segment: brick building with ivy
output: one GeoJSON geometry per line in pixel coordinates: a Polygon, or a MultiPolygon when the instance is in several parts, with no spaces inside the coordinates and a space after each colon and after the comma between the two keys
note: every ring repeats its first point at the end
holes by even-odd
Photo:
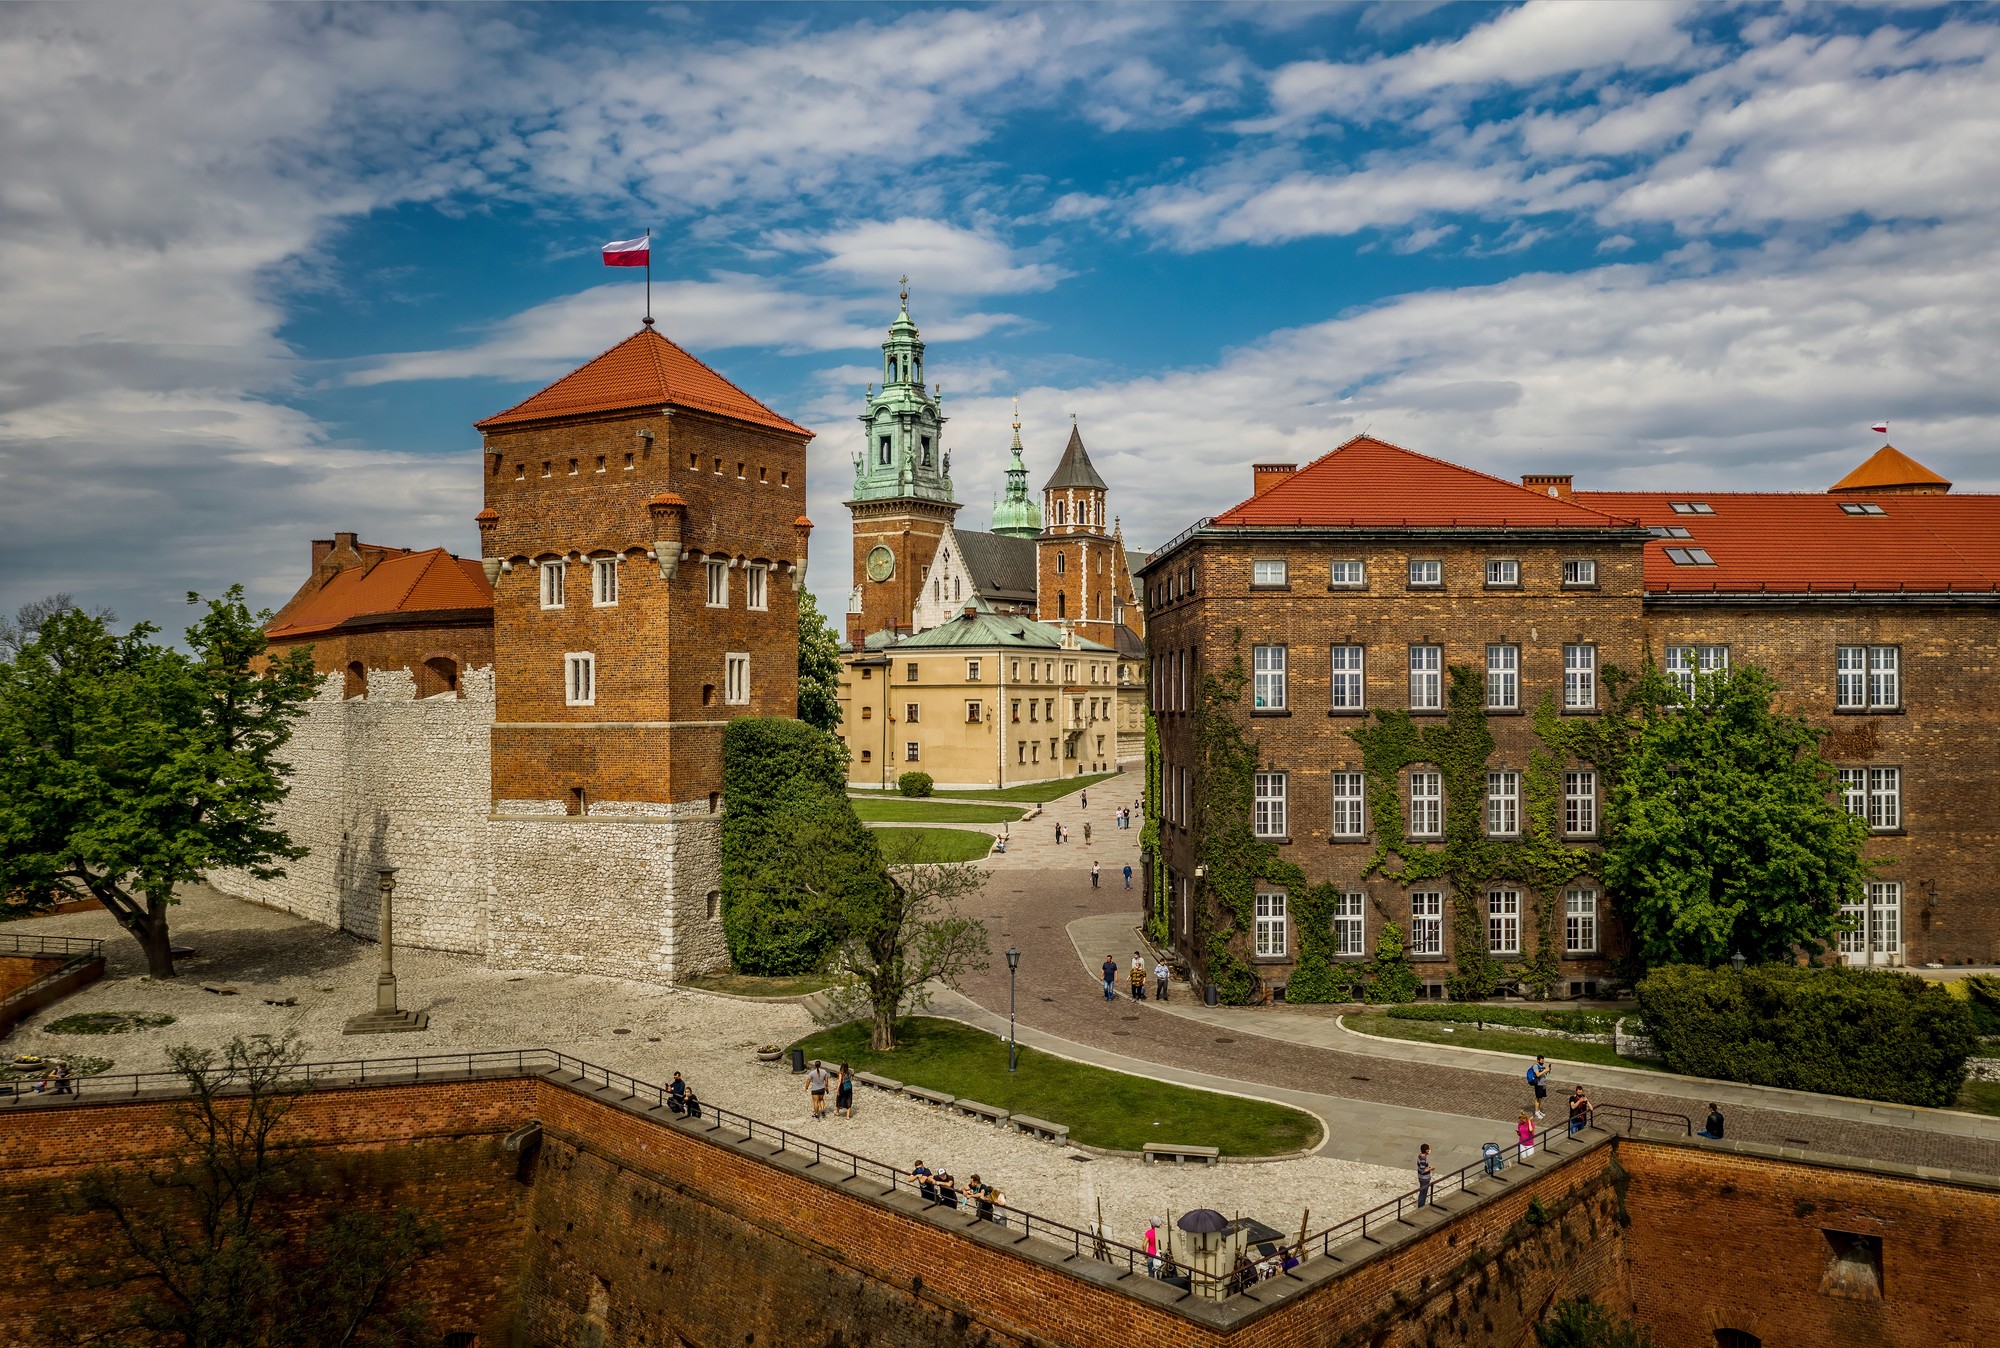
{"type": "Polygon", "coordinates": [[[2000,774],[1989,748],[2000,712],[2000,496],[1950,495],[1951,484],[1887,445],[1825,493],[1578,492],[1567,475],[1528,475],[1518,484],[1362,436],[1306,466],[1256,465],[1251,498],[1191,528],[1152,556],[1140,574],[1147,610],[1158,841],[1146,847],[1150,925],[1230,1000],[1332,1000],[1353,992],[1388,923],[1403,932],[1422,997],[1510,978],[1574,997],[1597,993],[1627,949],[1615,899],[1597,877],[1605,782],[1588,755],[1589,727],[1611,704],[1609,676],[1653,662],[1688,689],[1703,672],[1758,665],[1779,683],[1779,708],[1818,724],[1845,803],[1868,823],[1874,873],[1838,947],[1848,962],[1982,964],[2000,961],[2000,774]]]}

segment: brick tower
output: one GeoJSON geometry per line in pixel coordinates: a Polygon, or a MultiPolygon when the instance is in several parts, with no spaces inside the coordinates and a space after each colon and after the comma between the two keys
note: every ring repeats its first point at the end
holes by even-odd
{"type": "Polygon", "coordinates": [[[884,380],[880,395],[870,386],[861,420],[865,445],[855,460],[855,483],[848,505],[853,521],[853,588],[846,621],[847,638],[857,645],[870,633],[883,630],[911,631],[913,610],[943,533],[960,507],[953,496],[948,454],[943,450],[941,398],[925,390],[923,367],[924,345],[908,312],[906,281],[900,310],[883,344],[884,380]]]}
{"type": "Polygon", "coordinates": [[[707,919],[719,861],[722,729],[733,716],[795,714],[797,615],[810,524],[803,515],[808,430],[776,414],[648,326],[519,405],[476,424],[483,436],[482,562],[494,588],[495,715],[491,751],[496,959],[550,967],[544,947],[604,951],[601,972],[688,971],[716,962],[721,930],[707,919]]]}
{"type": "Polygon", "coordinates": [[[1107,485],[1092,464],[1074,423],[1064,454],[1043,488],[1042,530],[1037,539],[1039,621],[1071,624],[1079,636],[1116,649],[1118,628],[1125,622],[1124,599],[1130,585],[1122,543],[1114,534],[1107,510],[1107,485]]]}

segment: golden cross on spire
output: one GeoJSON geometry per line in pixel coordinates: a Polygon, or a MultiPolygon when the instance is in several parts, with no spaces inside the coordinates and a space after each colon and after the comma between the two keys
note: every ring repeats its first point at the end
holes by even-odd
{"type": "Polygon", "coordinates": [[[908,285],[909,279],[906,274],[900,277],[901,286],[900,299],[906,306],[908,295],[908,285]]]}

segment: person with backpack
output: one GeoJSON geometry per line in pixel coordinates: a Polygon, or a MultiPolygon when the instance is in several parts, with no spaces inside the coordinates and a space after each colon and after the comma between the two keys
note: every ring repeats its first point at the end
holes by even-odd
{"type": "Polygon", "coordinates": [[[1547,1092],[1545,1081],[1552,1068],[1543,1055],[1537,1055],[1535,1062],[1527,1069],[1526,1079],[1533,1089],[1534,1098],[1533,1113],[1536,1120],[1544,1118],[1542,1103],[1546,1098],[1547,1092]]]}

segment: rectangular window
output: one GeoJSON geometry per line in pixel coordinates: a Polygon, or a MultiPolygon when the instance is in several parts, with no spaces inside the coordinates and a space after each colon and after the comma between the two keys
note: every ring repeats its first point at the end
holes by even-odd
{"type": "Polygon", "coordinates": [[[1901,829],[1900,784],[1900,769],[1896,767],[1842,768],[1837,771],[1845,809],[1866,822],[1872,832],[1889,832],[1901,829]]]}
{"type": "Polygon", "coordinates": [[[915,662],[906,662],[906,682],[915,683],[919,681],[919,664],[915,662]]]}
{"type": "Polygon", "coordinates": [[[1366,572],[1364,563],[1357,560],[1332,561],[1330,568],[1330,586],[1338,588],[1360,588],[1366,586],[1366,572]]]}
{"type": "Polygon", "coordinates": [[[1491,588],[1509,588],[1518,587],[1520,583],[1520,572],[1518,559],[1493,559],[1486,563],[1486,585],[1491,588]]]}
{"type": "Polygon", "coordinates": [[[1587,644],[1564,645],[1564,707],[1570,710],[1583,710],[1594,709],[1596,704],[1595,646],[1587,644]]]}
{"type": "Polygon", "coordinates": [[[981,661],[976,658],[967,658],[966,663],[966,681],[971,682],[981,681],[981,661]]]}
{"type": "Polygon", "coordinates": [[[905,762],[918,762],[920,757],[920,747],[919,742],[911,741],[905,744],[905,762]]]}
{"type": "Polygon", "coordinates": [[[1288,563],[1284,560],[1253,560],[1253,572],[1252,585],[1259,587],[1282,587],[1288,583],[1288,563]]]}
{"type": "Polygon", "coordinates": [[[1361,710],[1364,705],[1363,647],[1359,645],[1336,645],[1331,648],[1330,707],[1336,710],[1361,710]]]}
{"type": "Polygon", "coordinates": [[[1595,560],[1587,559],[1573,559],[1563,561],[1563,584],[1568,587],[1590,587],[1597,585],[1597,564],[1595,560]]]}
{"type": "Polygon", "coordinates": [[[1442,956],[1444,952],[1443,894],[1439,892],[1412,892],[1411,900],[1410,953],[1414,955],[1442,956]]]}
{"type": "Polygon", "coordinates": [[[906,724],[918,724],[920,717],[920,704],[908,702],[905,706],[905,715],[904,720],[906,724]]]}
{"type": "Polygon", "coordinates": [[[1566,954],[1595,954],[1598,949],[1597,911],[1597,895],[1595,890],[1570,890],[1565,897],[1565,938],[1566,954]]]}
{"type": "Polygon", "coordinates": [[[595,668],[594,653],[566,653],[565,658],[565,698],[567,706],[594,706],[595,694],[595,668]]]}
{"type": "Polygon", "coordinates": [[[1253,710],[1282,710],[1286,708],[1286,648],[1282,646],[1258,646],[1253,648],[1253,710]]]}
{"type": "Polygon", "coordinates": [[[1838,936],[1839,952],[1848,963],[1892,963],[1901,952],[1901,882],[1876,882],[1866,883],[1863,902],[1842,905],[1841,911],[1846,927],[1838,936]]]}
{"type": "Polygon", "coordinates": [[[1708,504],[1703,502],[1683,501],[1670,502],[1673,512],[1679,514],[1714,514],[1713,508],[1708,504]]]}
{"type": "Polygon", "coordinates": [[[1278,838],[1287,835],[1287,781],[1284,773],[1256,773],[1254,777],[1254,800],[1253,829],[1256,836],[1278,838]]]}
{"type": "Polygon", "coordinates": [[[1020,667],[1020,661],[1017,659],[1010,662],[1010,676],[1013,681],[1019,682],[1021,676],[1020,667]]]}
{"type": "Polygon", "coordinates": [[[1666,651],[1666,672],[1685,698],[1694,698],[1697,675],[1712,675],[1726,672],[1729,664],[1729,649],[1727,645],[1669,646],[1666,651]]]}
{"type": "Polygon", "coordinates": [[[1288,952],[1286,925],[1286,896],[1281,894],[1258,893],[1255,898],[1255,953],[1261,957],[1284,957],[1288,952]]]}
{"type": "Polygon", "coordinates": [[[767,592],[768,567],[753,566],[746,569],[746,607],[753,611],[764,611],[768,609],[767,592]]]}
{"type": "Polygon", "coordinates": [[[618,577],[619,559],[615,558],[594,559],[591,564],[593,606],[617,606],[619,596],[618,577]]]}
{"type": "Polygon", "coordinates": [[[1596,792],[1596,776],[1593,770],[1568,771],[1564,775],[1564,833],[1574,837],[1595,836],[1597,807],[1596,792]]]}
{"type": "Polygon", "coordinates": [[[1520,954],[1520,892],[1512,889],[1494,889],[1489,892],[1489,951],[1493,954],[1520,954]]]}
{"type": "Polygon", "coordinates": [[[750,657],[748,653],[730,653],[725,655],[725,702],[732,705],[743,705],[750,703],[750,657]]]}
{"type": "Polygon", "coordinates": [[[1519,647],[1511,644],[1492,644],[1487,647],[1486,706],[1488,710],[1510,710],[1518,708],[1519,686],[1519,647]]]}
{"type": "Polygon", "coordinates": [[[1671,547],[1664,550],[1670,561],[1679,566],[1712,566],[1716,564],[1711,556],[1705,549],[1671,547]]]}
{"type": "Polygon", "coordinates": [[[1012,699],[1010,702],[1010,723],[1018,723],[1020,720],[1021,703],[1020,699],[1012,699]]]}
{"type": "Polygon", "coordinates": [[[1361,956],[1366,955],[1364,906],[1366,897],[1360,893],[1337,894],[1333,921],[1334,953],[1338,956],[1361,956]]]}
{"type": "Polygon", "coordinates": [[[705,563],[707,606],[727,608],[728,604],[728,562],[711,560],[705,563]]]}
{"type": "Polygon", "coordinates": [[[1487,833],[1495,837],[1511,837],[1519,834],[1519,773],[1512,771],[1492,771],[1487,774],[1487,833]]]}
{"type": "Polygon", "coordinates": [[[1023,741],[1017,741],[1017,764],[1027,764],[1027,742],[1023,741]]]}
{"type": "Polygon", "coordinates": [[[1899,648],[1891,646],[1869,647],[1868,684],[1868,698],[1870,708],[1893,708],[1898,706],[1900,698],[1899,679],[1899,648]]]}
{"type": "Polygon", "coordinates": [[[1333,772],[1331,776],[1332,806],[1332,836],[1350,838],[1363,836],[1366,831],[1364,801],[1364,774],[1357,772],[1333,772]]]}
{"type": "Polygon", "coordinates": [[[1442,695],[1442,647],[1437,645],[1412,645],[1409,649],[1409,705],[1411,710],[1441,710],[1443,706],[1442,695]]]}
{"type": "Polygon", "coordinates": [[[1410,810],[1409,832],[1412,837],[1441,837],[1443,833],[1442,808],[1442,774],[1434,771],[1412,771],[1409,776],[1410,810]]]}
{"type": "Polygon", "coordinates": [[[566,563],[559,561],[543,562],[539,569],[541,581],[541,607],[545,609],[557,609],[565,607],[565,581],[566,563]]]}
{"type": "Polygon", "coordinates": [[[1415,588],[1429,588],[1442,586],[1442,562],[1436,559],[1411,559],[1408,564],[1408,584],[1415,588]]]}
{"type": "Polygon", "coordinates": [[[1039,700],[1030,699],[1028,703],[1030,723],[1034,723],[1040,721],[1039,711],[1040,705],[1039,700]]]}

